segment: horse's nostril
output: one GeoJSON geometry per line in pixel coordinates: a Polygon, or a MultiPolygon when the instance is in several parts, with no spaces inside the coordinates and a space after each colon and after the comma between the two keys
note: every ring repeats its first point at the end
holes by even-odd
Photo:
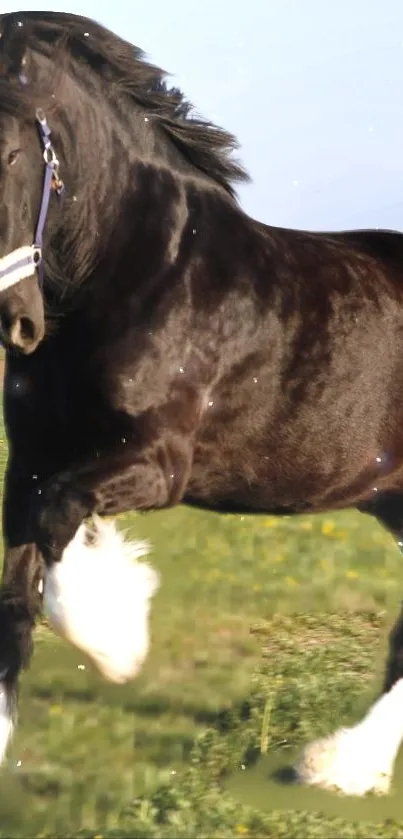
{"type": "Polygon", "coordinates": [[[19,351],[25,354],[29,354],[33,352],[44,337],[44,320],[39,316],[37,320],[24,312],[20,314],[5,307],[0,316],[0,342],[7,348],[19,351]]]}
{"type": "Polygon", "coordinates": [[[27,354],[33,352],[43,336],[40,326],[37,326],[34,320],[25,315],[21,316],[14,316],[4,312],[1,317],[0,326],[0,338],[5,345],[27,354]]]}
{"type": "Polygon", "coordinates": [[[36,331],[34,322],[29,318],[25,316],[20,318],[20,334],[23,341],[27,341],[29,342],[33,341],[36,335],[36,331]]]}

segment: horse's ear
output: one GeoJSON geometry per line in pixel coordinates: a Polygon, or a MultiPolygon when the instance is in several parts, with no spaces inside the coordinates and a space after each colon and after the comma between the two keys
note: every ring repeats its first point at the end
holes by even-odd
{"type": "Polygon", "coordinates": [[[17,15],[5,15],[0,18],[0,69],[1,73],[11,76],[19,76],[23,69],[25,63],[28,43],[28,28],[24,23],[22,19],[18,19],[17,15]]]}

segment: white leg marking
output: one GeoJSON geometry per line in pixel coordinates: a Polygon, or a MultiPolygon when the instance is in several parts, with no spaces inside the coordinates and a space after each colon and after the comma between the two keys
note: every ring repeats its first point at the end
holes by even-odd
{"type": "Polygon", "coordinates": [[[9,712],[9,705],[7,699],[7,690],[4,683],[0,682],[0,763],[2,763],[5,757],[6,751],[13,732],[13,722],[9,712]]]}
{"type": "Polygon", "coordinates": [[[54,564],[46,576],[44,591],[44,608],[53,629],[89,656],[105,678],[114,682],[123,683],[134,677],[141,669],[149,650],[149,626],[150,600],[159,587],[159,575],[147,563],[136,560],[148,553],[149,547],[146,542],[128,542],[113,523],[94,517],[95,534],[91,531],[92,541],[87,540],[87,527],[83,524],[65,550],[61,562],[54,564]]]}
{"type": "Polygon", "coordinates": [[[396,757],[403,738],[403,679],[399,679],[391,690],[375,702],[361,722],[352,727],[340,729],[331,735],[308,745],[295,769],[300,782],[338,790],[348,795],[363,795],[369,792],[384,794],[389,791],[396,757]]]}

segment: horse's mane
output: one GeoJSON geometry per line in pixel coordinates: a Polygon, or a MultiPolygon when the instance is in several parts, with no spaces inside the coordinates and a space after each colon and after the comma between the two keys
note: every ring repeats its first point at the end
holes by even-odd
{"type": "Polygon", "coordinates": [[[109,86],[117,87],[141,107],[152,114],[179,150],[192,164],[212,178],[230,194],[235,195],[231,182],[247,182],[249,178],[242,165],[232,157],[233,150],[239,147],[234,135],[192,113],[192,105],[185,98],[183,93],[175,87],[169,88],[165,81],[165,72],[147,61],[142,50],[130,44],[91,19],[67,13],[47,12],[18,12],[0,15],[0,31],[17,28],[20,21],[29,31],[29,41],[35,50],[50,56],[55,53],[57,46],[61,44],[76,63],[85,62],[109,86]]]}

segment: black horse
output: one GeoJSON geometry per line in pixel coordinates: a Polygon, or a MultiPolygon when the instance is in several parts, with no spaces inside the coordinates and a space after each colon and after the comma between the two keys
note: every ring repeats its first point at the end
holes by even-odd
{"type": "MultiPolygon", "coordinates": [[[[5,556],[0,602],[0,669],[4,700],[4,741],[15,702],[19,672],[29,664],[33,628],[43,606],[43,585],[88,517],[186,504],[223,512],[290,514],[354,507],[376,516],[399,540],[403,538],[403,236],[396,232],[360,231],[319,234],[269,227],[245,215],[237,201],[232,184],[248,177],[233,157],[234,138],[214,125],[194,117],[180,90],[167,88],[162,71],[145,62],[143,53],[88,19],[59,13],[23,12],[0,17],[0,329],[7,352],[4,404],[9,450],[3,513],[5,556]]],[[[403,619],[393,633],[382,698],[361,725],[308,748],[298,768],[300,779],[357,793],[387,789],[403,729],[403,619]]]]}

